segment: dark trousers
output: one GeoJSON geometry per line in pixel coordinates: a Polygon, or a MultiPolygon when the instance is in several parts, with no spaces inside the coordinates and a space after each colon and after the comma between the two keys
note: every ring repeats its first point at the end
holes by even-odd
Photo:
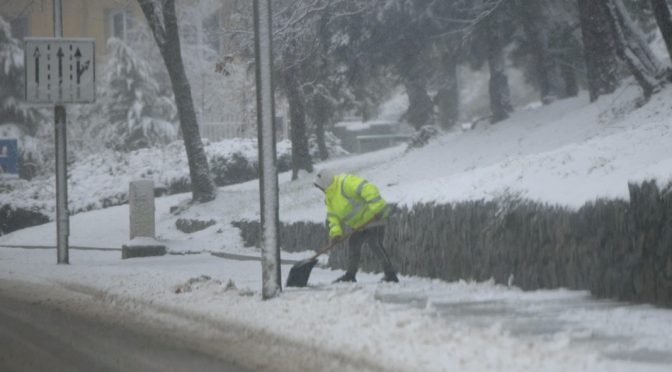
{"type": "Polygon", "coordinates": [[[372,250],[373,250],[382,266],[385,273],[396,273],[384,248],[383,243],[385,228],[384,226],[375,226],[355,233],[349,238],[348,245],[348,264],[347,273],[354,275],[358,270],[362,247],[365,242],[372,250]]]}

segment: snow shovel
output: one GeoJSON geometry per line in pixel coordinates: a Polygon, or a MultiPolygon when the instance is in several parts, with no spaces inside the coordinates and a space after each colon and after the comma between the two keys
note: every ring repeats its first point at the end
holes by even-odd
{"type": "Polygon", "coordinates": [[[375,218],[373,219],[357,229],[343,236],[339,241],[330,243],[310,258],[300,261],[291,268],[287,280],[286,287],[306,287],[312,268],[316,265],[318,257],[332,249],[341,242],[346,240],[357,232],[361,231],[379,218],[375,218]]]}
{"type": "Polygon", "coordinates": [[[306,287],[312,269],[318,261],[317,258],[322,254],[327,252],[336,246],[340,241],[338,242],[330,242],[328,245],[311,257],[298,262],[291,268],[287,280],[286,287],[306,287]]]}

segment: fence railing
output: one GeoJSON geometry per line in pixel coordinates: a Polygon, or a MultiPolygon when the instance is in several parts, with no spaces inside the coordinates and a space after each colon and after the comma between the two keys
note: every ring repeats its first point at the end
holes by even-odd
{"type": "Polygon", "coordinates": [[[254,126],[252,125],[241,122],[210,122],[206,123],[200,124],[200,128],[201,136],[212,141],[235,138],[252,138],[256,137],[256,132],[254,126]]]}
{"type": "MultiPolygon", "coordinates": [[[[242,121],[239,117],[232,117],[233,118],[238,118],[238,120],[228,120],[225,116],[225,121],[217,122],[201,122],[199,126],[201,137],[206,138],[211,141],[217,141],[225,139],[238,138],[256,138],[257,134],[256,122],[252,123],[242,121]]],[[[284,119],[281,115],[275,118],[276,130],[276,140],[280,141],[289,137],[289,132],[284,119]]]]}

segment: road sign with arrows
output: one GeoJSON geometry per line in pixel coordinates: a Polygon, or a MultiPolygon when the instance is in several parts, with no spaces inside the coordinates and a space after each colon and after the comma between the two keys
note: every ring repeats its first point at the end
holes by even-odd
{"type": "Polygon", "coordinates": [[[89,38],[25,38],[25,65],[26,101],[34,103],[90,103],[95,101],[95,51],[94,40],[89,38]]]}

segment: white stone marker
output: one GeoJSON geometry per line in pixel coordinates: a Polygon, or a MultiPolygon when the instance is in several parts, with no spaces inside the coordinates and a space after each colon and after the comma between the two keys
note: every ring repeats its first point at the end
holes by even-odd
{"type": "Polygon", "coordinates": [[[130,182],[129,189],[130,234],[130,240],[140,237],[155,238],[155,213],[154,190],[154,182],[151,180],[138,180],[130,182]]]}
{"type": "Polygon", "coordinates": [[[138,257],[161,256],[167,253],[166,246],[155,240],[155,217],[154,184],[152,180],[139,180],[137,181],[132,181],[129,186],[130,241],[122,246],[122,259],[138,257]]]}

